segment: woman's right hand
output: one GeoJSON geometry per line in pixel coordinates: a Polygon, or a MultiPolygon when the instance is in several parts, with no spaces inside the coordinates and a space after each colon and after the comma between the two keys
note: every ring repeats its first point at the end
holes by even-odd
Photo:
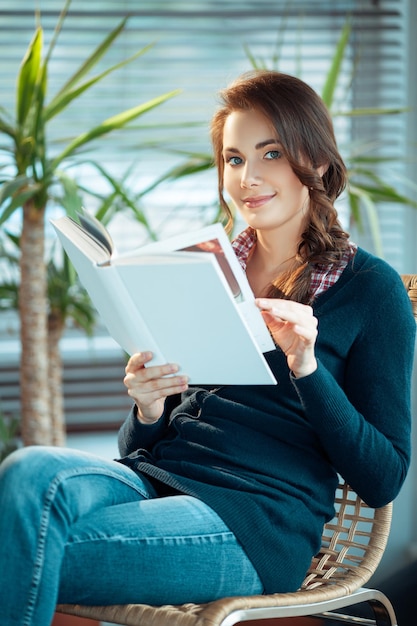
{"type": "Polygon", "coordinates": [[[169,364],[154,366],[145,366],[153,357],[152,352],[141,352],[131,356],[125,369],[126,374],[123,382],[127,388],[129,396],[133,398],[137,406],[138,419],[142,422],[150,424],[155,422],[160,418],[163,413],[165,400],[167,396],[173,395],[185,391],[188,387],[188,377],[183,375],[175,376],[179,368],[177,364],[169,364]]]}

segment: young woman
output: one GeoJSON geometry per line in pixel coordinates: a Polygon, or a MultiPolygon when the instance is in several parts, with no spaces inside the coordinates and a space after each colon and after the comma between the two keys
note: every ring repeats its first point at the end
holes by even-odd
{"type": "Polygon", "coordinates": [[[398,274],[386,263],[354,245],[339,224],[333,203],[346,185],[346,171],[335,142],[331,121],[321,99],[303,81],[280,73],[263,71],[244,76],[224,91],[222,106],[213,118],[212,137],[218,171],[220,198],[226,213],[231,214],[223,196],[224,189],[248,226],[233,243],[277,348],[265,355],[277,379],[277,385],[191,388],[175,363],[153,367],[151,353],[133,354],[126,367],[125,385],[135,404],[119,434],[121,460],[112,463],[77,451],[41,447],[22,449],[7,458],[0,471],[0,604],[4,626],[44,626],[50,622],[56,602],[94,604],[206,602],[227,595],[281,592],[297,589],[319,545],[323,524],[331,518],[338,473],[374,508],[395,499],[405,478],[410,463],[410,386],[415,326],[410,304],[398,274]]]}

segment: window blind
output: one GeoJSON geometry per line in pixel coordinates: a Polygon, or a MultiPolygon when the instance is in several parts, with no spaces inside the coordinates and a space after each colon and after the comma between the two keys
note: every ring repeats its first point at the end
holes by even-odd
{"type": "MultiPolygon", "coordinates": [[[[174,89],[180,88],[182,93],[139,119],[129,130],[109,135],[84,156],[98,160],[116,177],[121,177],[132,167],[128,182],[132,193],[138,194],[171,168],[183,162],[185,151],[205,153],[210,151],[208,124],[217,104],[216,93],[236,76],[252,67],[247,51],[260,62],[288,73],[297,74],[320,93],[341,31],[347,19],[351,19],[352,31],[341,83],[337,92],[335,108],[347,110],[353,107],[407,107],[407,0],[345,0],[337,2],[320,0],[215,0],[195,1],[73,0],[50,65],[49,90],[50,98],[82,62],[123,17],[130,15],[125,31],[100,63],[98,71],[127,57],[150,43],[155,44],[145,55],[108,77],[57,118],[50,127],[50,140],[78,134],[116,113],[174,89]]],[[[210,221],[215,213],[216,185],[214,170],[161,185],[140,201],[159,236],[210,221]]],[[[34,6],[39,8],[47,48],[63,2],[59,0],[17,0],[13,3],[0,0],[0,67],[3,107],[11,110],[14,105],[15,80],[20,61],[34,30],[34,6]]],[[[348,153],[353,142],[368,142],[376,147],[372,154],[402,158],[406,152],[406,116],[334,117],[339,146],[348,153]]],[[[406,269],[402,239],[406,211],[398,207],[380,205],[379,209],[383,236],[383,254],[400,272],[406,269]]],[[[119,219],[112,227],[117,246],[140,245],[144,236],[139,226],[127,229],[125,219],[119,219]]],[[[85,164],[70,171],[80,179],[104,192],[106,186],[89,165],[85,164]]],[[[404,164],[388,165],[390,175],[399,179],[404,171],[404,164]]],[[[360,243],[372,250],[372,239],[352,230],[360,243]]],[[[343,219],[349,219],[343,202],[339,208],[343,219]]]]}

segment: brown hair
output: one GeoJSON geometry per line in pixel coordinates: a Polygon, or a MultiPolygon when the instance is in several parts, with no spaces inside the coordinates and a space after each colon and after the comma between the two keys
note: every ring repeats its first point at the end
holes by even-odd
{"type": "Polygon", "coordinates": [[[224,180],[223,141],[223,130],[226,118],[234,111],[254,109],[263,114],[273,125],[283,149],[283,153],[300,182],[308,188],[310,198],[306,229],[302,234],[293,268],[275,278],[268,293],[269,297],[284,297],[306,303],[310,301],[310,277],[314,265],[331,265],[339,260],[348,247],[348,235],[341,227],[333,203],[345,187],[347,180],[346,168],[337,148],[331,117],[322,100],[312,88],[298,78],[273,71],[257,70],[244,75],[221,92],[222,106],[214,115],[211,127],[211,135],[218,174],[218,184],[220,203],[228,219],[228,230],[232,224],[232,213],[223,195],[224,180]],[[322,177],[316,170],[320,167],[326,168],[322,177]]]}

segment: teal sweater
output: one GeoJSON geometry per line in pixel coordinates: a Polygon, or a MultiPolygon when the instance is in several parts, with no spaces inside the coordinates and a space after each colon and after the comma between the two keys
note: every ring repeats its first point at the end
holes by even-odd
{"type": "Polygon", "coordinates": [[[167,400],[165,413],[155,425],[140,425],[133,410],[120,430],[119,443],[122,462],[156,480],[163,490],[172,489],[195,496],[210,505],[223,519],[241,543],[257,570],[267,593],[293,591],[299,587],[314,555],[319,549],[323,524],[333,517],[335,489],[339,473],[371,507],[381,507],[396,497],[406,476],[410,461],[410,388],[414,346],[415,324],[409,300],[399,276],[388,264],[360,249],[335,284],[316,299],[314,310],[320,324],[316,348],[318,367],[314,374],[296,380],[288,370],[285,356],[278,348],[266,355],[277,381],[277,386],[231,386],[214,389],[193,388],[178,402],[177,397],[167,400]]]}

